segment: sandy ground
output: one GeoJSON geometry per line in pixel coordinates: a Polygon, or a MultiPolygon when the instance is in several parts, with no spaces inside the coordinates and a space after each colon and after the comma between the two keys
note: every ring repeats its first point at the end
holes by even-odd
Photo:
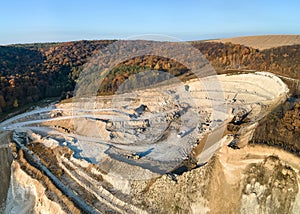
{"type": "Polygon", "coordinates": [[[291,45],[300,44],[300,35],[264,35],[260,36],[250,36],[238,37],[230,38],[215,40],[210,40],[210,42],[221,42],[223,43],[230,42],[234,44],[239,44],[259,49],[261,50],[283,46],[291,45]]]}

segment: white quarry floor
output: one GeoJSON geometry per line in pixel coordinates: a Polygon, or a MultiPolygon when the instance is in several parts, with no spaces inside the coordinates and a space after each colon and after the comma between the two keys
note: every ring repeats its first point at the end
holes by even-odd
{"type": "Polygon", "coordinates": [[[76,97],[76,102],[70,103],[64,103],[28,112],[9,119],[0,124],[0,130],[29,129],[49,138],[40,140],[49,146],[58,146],[67,145],[75,152],[74,157],[83,158],[93,163],[100,163],[108,157],[157,172],[168,172],[181,163],[183,159],[187,158],[194,146],[197,140],[202,138],[206,134],[212,132],[211,136],[204,147],[204,151],[200,155],[198,161],[205,162],[219,149],[223,141],[224,124],[235,115],[242,111],[250,112],[248,117],[254,122],[266,113],[263,107],[272,105],[286,98],[288,88],[279,78],[272,74],[264,72],[234,75],[223,75],[207,77],[200,80],[192,80],[188,82],[170,85],[106,97],[76,97]],[[74,129],[67,133],[53,127],[45,126],[45,122],[55,123],[55,121],[72,121],[74,129]],[[135,109],[142,105],[148,106],[146,110],[139,115],[135,109]],[[114,126],[113,130],[106,129],[109,120],[114,126]],[[149,126],[143,127],[142,122],[149,120],[149,126]],[[178,138],[177,134],[181,131],[185,131],[184,135],[178,138]],[[57,139],[60,143],[51,142],[51,137],[57,139]],[[206,128],[201,130],[202,124],[206,123],[206,128]],[[137,154],[138,158],[132,158],[132,154],[137,154]]]}

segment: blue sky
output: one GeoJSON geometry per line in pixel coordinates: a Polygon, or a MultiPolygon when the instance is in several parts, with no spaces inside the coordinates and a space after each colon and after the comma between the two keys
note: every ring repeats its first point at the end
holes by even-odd
{"type": "Polygon", "coordinates": [[[273,0],[253,0],[249,1],[237,0],[189,0],[185,1],[153,0],[127,0],[108,0],[104,1],[100,0],[73,1],[61,0],[1,0],[0,6],[1,10],[0,17],[0,44],[20,43],[54,41],[65,41],[85,39],[107,39],[118,38],[125,39],[130,36],[145,34],[161,34],[175,37],[181,40],[191,40],[261,34],[300,34],[300,0],[292,0],[281,1],[273,0]]]}

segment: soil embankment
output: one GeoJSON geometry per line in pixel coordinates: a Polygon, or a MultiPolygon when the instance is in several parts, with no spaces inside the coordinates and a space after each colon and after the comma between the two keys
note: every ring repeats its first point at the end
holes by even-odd
{"type": "Polygon", "coordinates": [[[11,169],[12,157],[9,146],[8,145],[5,139],[5,136],[1,135],[0,138],[0,176],[1,180],[0,191],[0,213],[3,213],[5,208],[5,204],[8,190],[10,182],[10,173],[11,169]]]}

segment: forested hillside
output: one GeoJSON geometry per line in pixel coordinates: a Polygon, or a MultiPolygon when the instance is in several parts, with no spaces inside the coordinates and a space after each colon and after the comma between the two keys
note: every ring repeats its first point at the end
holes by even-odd
{"type": "Polygon", "coordinates": [[[299,141],[300,135],[300,100],[296,101],[292,100],[293,101],[288,101],[278,107],[261,121],[255,132],[251,142],[256,143],[264,144],[281,147],[300,156],[300,139],[299,141]]]}
{"type": "MultiPolygon", "coordinates": [[[[115,41],[111,40],[101,40],[99,41],[83,41],[60,43],[54,43],[23,45],[0,46],[0,111],[6,111],[43,98],[49,97],[60,96],[66,92],[74,90],[75,81],[78,77],[84,65],[92,55],[96,54],[101,49],[115,41]]],[[[246,69],[261,70],[268,71],[294,78],[300,78],[299,69],[300,71],[300,45],[280,47],[261,51],[240,45],[217,43],[192,42],[191,44],[202,52],[220,74],[229,69],[241,70],[246,69]]],[[[101,87],[100,92],[103,94],[108,94],[114,92],[118,87],[125,80],[132,74],[148,69],[160,70],[168,72],[173,75],[178,76],[186,73],[188,70],[185,66],[172,60],[157,56],[144,56],[127,60],[115,68],[105,80],[101,87]]]]}
{"type": "Polygon", "coordinates": [[[83,64],[87,62],[87,60],[95,51],[100,49],[113,41],[81,41],[77,42],[60,43],[46,44],[19,45],[13,46],[0,46],[0,70],[1,74],[0,85],[0,111],[4,111],[21,106],[25,104],[39,100],[48,97],[55,97],[60,96],[66,92],[74,89],[75,83],[74,81],[79,73],[83,64]]]}

